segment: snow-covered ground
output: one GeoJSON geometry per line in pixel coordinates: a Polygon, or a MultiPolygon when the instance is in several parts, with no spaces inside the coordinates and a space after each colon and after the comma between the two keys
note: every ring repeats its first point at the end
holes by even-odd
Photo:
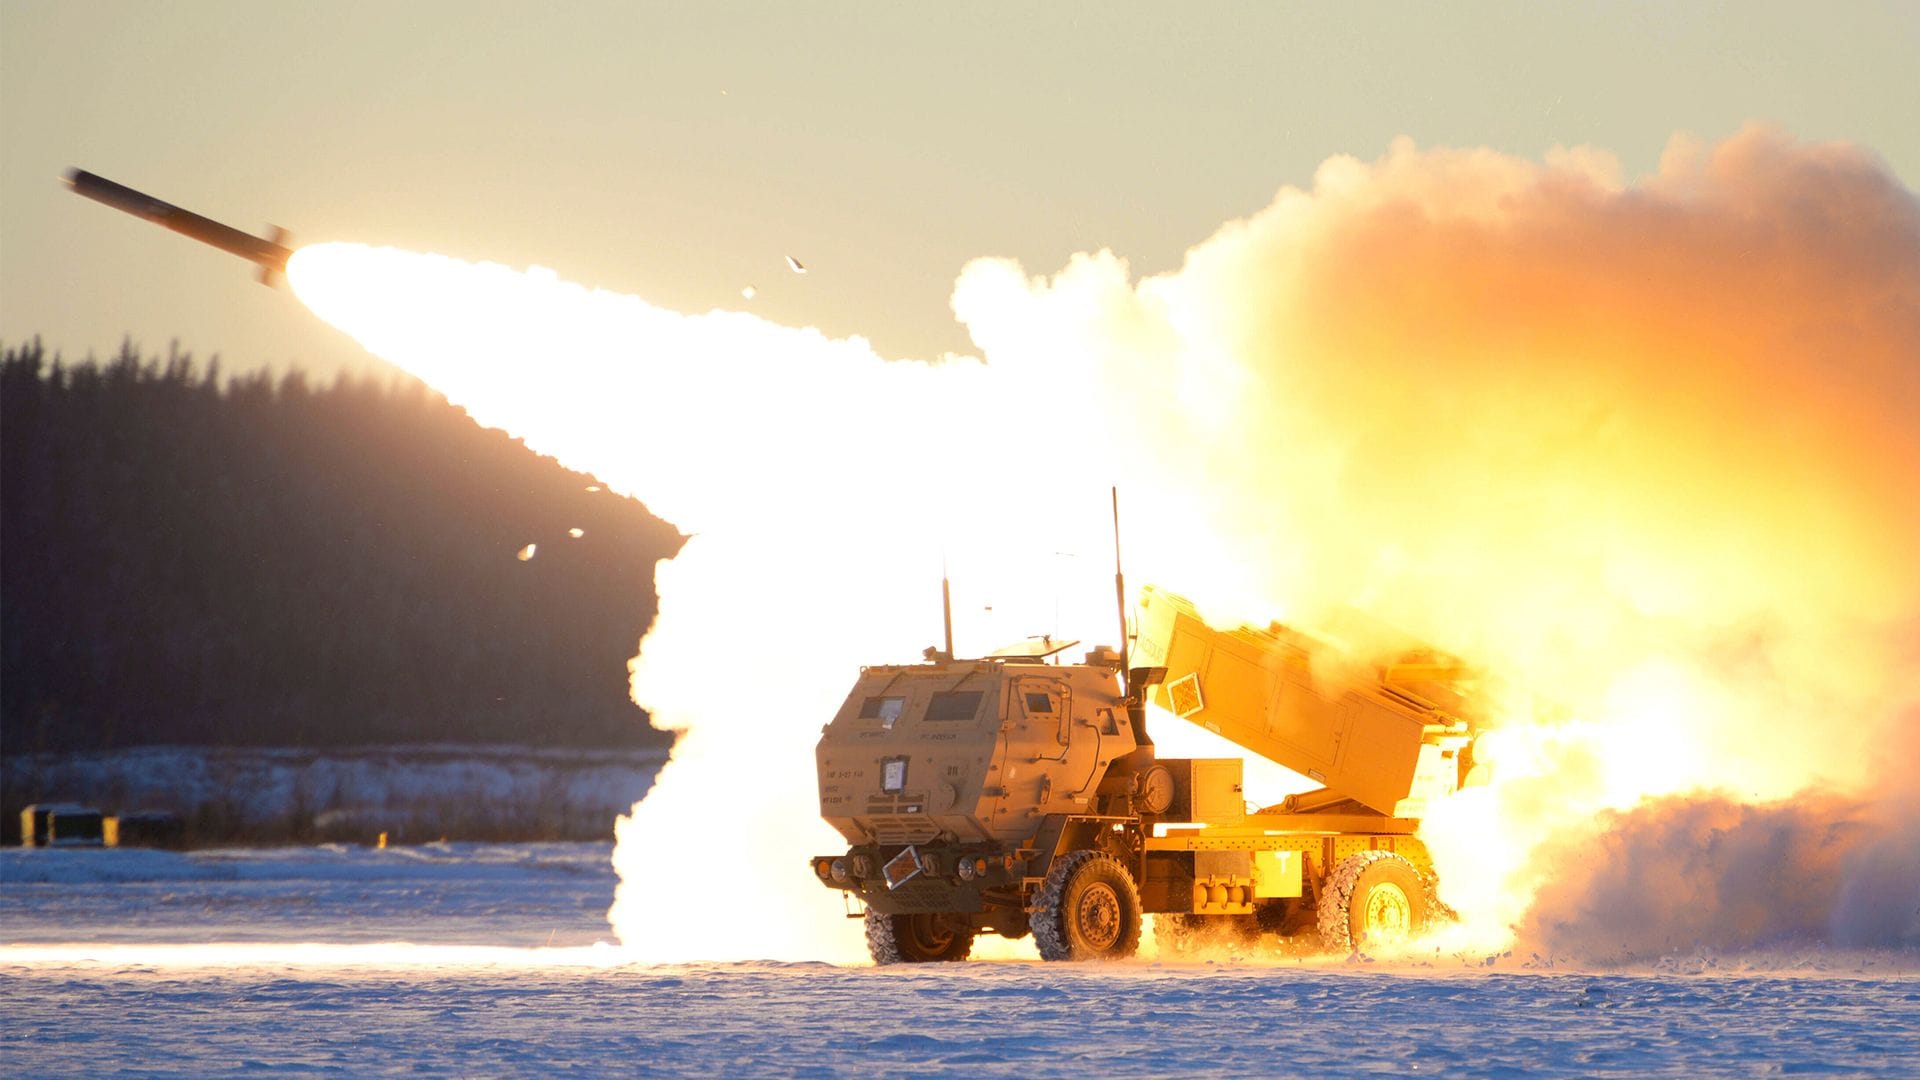
{"type": "Polygon", "coordinates": [[[415,842],[446,835],[500,839],[586,840],[611,837],[611,822],[646,794],[667,753],[661,748],[589,749],[497,745],[386,745],[334,748],[154,746],[92,752],[10,754],[0,761],[0,785],[15,802],[79,802],[109,812],[155,809],[177,813],[202,842],[236,836],[369,841],[383,831],[415,842]]]}
{"type": "Polygon", "coordinates": [[[606,919],[616,879],[610,863],[611,843],[495,844],[439,844],[379,849],[344,845],[298,848],[216,849],[188,852],[130,849],[0,849],[0,942],[21,943],[393,942],[522,946],[581,945],[612,938],[606,919]]]}
{"type": "Polygon", "coordinates": [[[1632,972],[1573,972],[1453,961],[1387,970],[1371,963],[1137,962],[1108,965],[989,963],[877,969],[788,964],[646,966],[623,961],[604,922],[614,885],[607,844],[449,845],[379,850],[347,847],[186,853],[61,849],[0,853],[0,1076],[93,1076],[117,1071],[200,1076],[293,1072],[525,1075],[572,1068],[594,1074],[827,1075],[1322,1075],[1365,1072],[1470,1075],[1920,1074],[1920,965],[1911,954],[1779,953],[1765,957],[1691,957],[1632,972]]]}

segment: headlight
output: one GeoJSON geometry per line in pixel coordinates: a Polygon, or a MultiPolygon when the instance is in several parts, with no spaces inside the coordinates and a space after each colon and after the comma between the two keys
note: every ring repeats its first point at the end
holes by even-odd
{"type": "Polygon", "coordinates": [[[974,860],[962,858],[959,863],[958,876],[963,881],[970,881],[974,879],[976,872],[974,860]]]}
{"type": "Polygon", "coordinates": [[[849,878],[847,862],[846,858],[835,858],[830,865],[830,875],[837,882],[846,882],[849,878]]]}

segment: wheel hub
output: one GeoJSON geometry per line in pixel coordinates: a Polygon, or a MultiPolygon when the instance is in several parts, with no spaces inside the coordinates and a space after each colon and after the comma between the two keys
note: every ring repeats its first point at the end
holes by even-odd
{"type": "Polygon", "coordinates": [[[1410,934],[1412,927],[1412,905],[1407,893],[1397,884],[1385,882],[1374,887],[1367,895],[1363,917],[1364,934],[1372,942],[1394,942],[1406,939],[1410,934]]]}
{"type": "Polygon", "coordinates": [[[1077,922],[1082,936],[1088,945],[1101,952],[1111,949],[1121,937],[1121,909],[1118,896],[1110,885],[1103,882],[1093,884],[1082,893],[1076,909],[1077,922]]]}

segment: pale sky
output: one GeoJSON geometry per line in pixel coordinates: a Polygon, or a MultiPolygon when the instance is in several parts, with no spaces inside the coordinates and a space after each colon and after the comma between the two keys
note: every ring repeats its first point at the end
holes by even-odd
{"type": "Polygon", "coordinates": [[[1054,273],[1074,251],[1112,248],[1142,274],[1177,268],[1185,250],[1340,153],[1374,160],[1402,133],[1422,146],[1483,146],[1536,159],[1554,146],[1591,145],[1616,153],[1630,177],[1649,171],[1676,130],[1717,141],[1753,119],[1777,123],[1801,140],[1848,140],[1876,150],[1909,188],[1920,188],[1920,3],[1556,4],[913,4],[356,2],[352,3],[0,1],[0,340],[39,336],[70,359],[112,352],[126,334],[154,353],[173,340],[228,367],[385,370],[285,292],[261,288],[240,261],[66,192],[60,174],[77,165],[251,232],[277,222],[302,241],[353,240],[553,270],[686,312],[729,306],[834,335],[865,334],[885,356],[924,357],[972,348],[947,306],[955,274],[977,255],[1015,256],[1033,273],[1054,273]]]}

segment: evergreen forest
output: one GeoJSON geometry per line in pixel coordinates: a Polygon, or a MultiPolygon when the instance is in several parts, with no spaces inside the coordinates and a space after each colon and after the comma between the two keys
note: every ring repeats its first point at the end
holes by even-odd
{"type": "Polygon", "coordinates": [[[666,745],[628,696],[626,665],[654,614],[654,563],[677,552],[683,537],[644,508],[471,418],[416,381],[342,377],[318,386],[298,372],[228,377],[177,352],[150,360],[128,345],[111,362],[64,365],[36,340],[0,349],[0,751],[9,754],[171,745],[322,747],[406,743],[507,743],[577,747],[666,745]]]}

